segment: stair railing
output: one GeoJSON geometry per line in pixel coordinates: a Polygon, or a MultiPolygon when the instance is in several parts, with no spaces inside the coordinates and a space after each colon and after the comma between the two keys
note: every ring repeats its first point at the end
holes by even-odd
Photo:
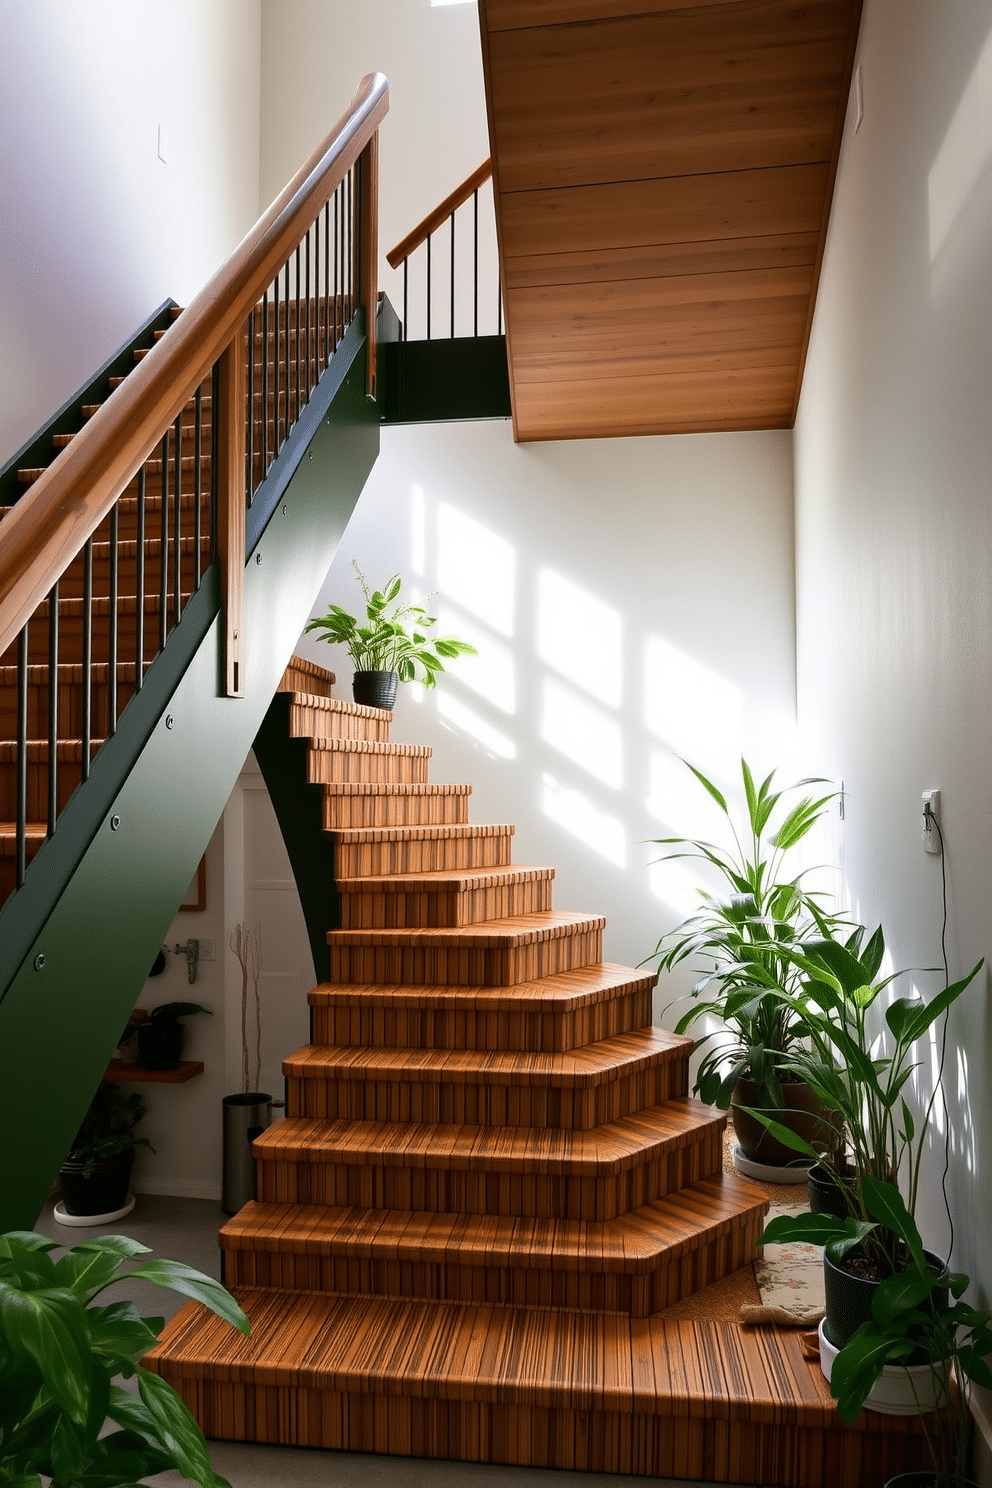
{"type": "MultiPolygon", "coordinates": [[[[469,324],[464,298],[457,306],[458,293],[469,282],[472,298],[471,331],[463,330],[462,334],[480,336],[480,241],[484,254],[488,245],[495,267],[495,334],[503,334],[501,287],[495,252],[495,214],[487,211],[480,240],[480,189],[492,178],[491,160],[487,159],[385,256],[392,269],[403,269],[403,340],[416,339],[409,334],[411,311],[424,333],[419,339],[434,339],[439,319],[443,334],[456,338],[458,324],[469,324]],[[411,295],[410,259],[420,247],[425,247],[422,281],[415,284],[411,295]],[[471,203],[470,210],[461,214],[462,226],[472,230],[458,234],[456,251],[456,214],[471,203]],[[437,312],[438,289],[442,300],[447,300],[447,314],[437,312]],[[436,245],[438,232],[448,224],[447,240],[436,245]]],[[[486,309],[481,310],[485,321],[486,309]]]]}
{"type": "Polygon", "coordinates": [[[109,737],[117,726],[118,671],[133,662],[135,690],[215,558],[219,559],[220,591],[224,612],[224,691],[233,698],[242,694],[245,513],[359,309],[365,311],[369,393],[374,392],[377,288],[377,130],[388,109],[388,83],[380,73],[363,78],[351,106],[215,276],[0,523],[0,657],[17,649],[15,887],[25,880],[28,816],[53,833],[64,793],[58,777],[60,695],[58,665],[69,654],[82,683],[79,778],[86,780],[94,747],[94,640],[106,656],[107,697],[100,693],[97,729],[109,737]],[[29,693],[47,667],[47,739],[35,741],[48,758],[47,800],[28,800],[29,693]],[[124,637],[118,612],[123,567],[133,563],[135,617],[124,637]],[[120,497],[133,488],[127,517],[134,534],[122,541],[120,497]],[[157,626],[145,625],[145,612],[157,613],[157,626]],[[201,562],[201,547],[209,540],[209,562],[201,562]]]}

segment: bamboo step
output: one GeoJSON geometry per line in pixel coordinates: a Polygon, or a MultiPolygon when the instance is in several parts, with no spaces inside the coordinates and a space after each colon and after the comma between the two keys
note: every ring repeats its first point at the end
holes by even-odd
{"type": "Polygon", "coordinates": [[[325,784],[323,788],[323,827],[329,831],[358,826],[397,826],[417,824],[433,825],[466,822],[471,785],[411,784],[381,784],[369,782],[325,784]]]}
{"type": "Polygon", "coordinates": [[[345,1450],[503,1462],[550,1468],[780,1485],[784,1488],[872,1488],[918,1461],[925,1448],[918,1423],[862,1411],[853,1427],[841,1425],[819,1366],[804,1361],[798,1329],[742,1329],[738,1324],[607,1313],[239,1289],[236,1296],[252,1320],[248,1339],[197,1304],[188,1304],[166,1325],[161,1343],[144,1359],[145,1366],[171,1381],[209,1436],[345,1450]]]}
{"type": "MultiPolygon", "coordinates": [[[[16,825],[14,821],[0,821],[0,905],[14,892],[16,885],[16,825]]],[[[32,859],[45,841],[47,830],[45,821],[26,821],[25,855],[27,863],[32,859]]]]}
{"type": "Polygon", "coordinates": [[[562,1052],[650,1024],[655,975],[633,973],[624,966],[600,963],[509,987],[322,984],[309,993],[314,1043],[387,1047],[562,1052]]]}
{"type": "Polygon", "coordinates": [[[345,699],[322,696],[317,688],[309,692],[293,691],[290,707],[290,737],[312,741],[319,739],[364,739],[387,743],[392,715],[389,711],[358,704],[345,699]]]}
{"type": "Polygon", "coordinates": [[[298,692],[311,695],[321,695],[329,699],[336,680],[334,673],[307,659],[293,655],[283,675],[277,691],[282,692],[298,692]]]}
{"type": "Polygon", "coordinates": [[[431,872],[359,878],[339,882],[342,928],[460,927],[489,920],[550,910],[554,869],[506,865],[492,869],[431,872]]]}
{"type": "Polygon", "coordinates": [[[287,1115],[322,1119],[489,1126],[589,1129],[688,1093],[688,1061],[693,1043],[657,1028],[646,1028],[561,1054],[508,1052],[375,1049],[310,1044],[283,1061],[287,1115]]]}
{"type": "Polygon", "coordinates": [[[589,1130],[484,1127],[287,1118],[264,1131],[253,1144],[258,1176],[258,1198],[265,1202],[607,1220],[721,1171],[724,1114],[682,1097],[589,1130]]]}
{"type": "Polygon", "coordinates": [[[444,983],[455,985],[509,986],[601,961],[603,918],[560,911],[546,911],[457,928],[429,928],[373,931],[337,930],[328,932],[331,980],[341,982],[368,983],[400,982],[409,984],[444,983]]]}
{"type": "MultiPolygon", "coordinates": [[[[82,692],[83,668],[81,664],[60,663],[57,670],[57,715],[59,732],[70,737],[80,737],[82,732],[82,692]]],[[[48,736],[49,667],[39,662],[28,667],[27,683],[28,691],[27,736],[36,738],[48,736]]],[[[109,663],[93,663],[91,670],[91,728],[94,733],[103,736],[109,728],[109,663]]],[[[0,666],[0,737],[14,738],[17,731],[17,666],[0,666]]],[[[116,669],[118,697],[118,716],[134,691],[136,675],[135,664],[118,663],[116,669]]]]}
{"type": "MultiPolygon", "coordinates": [[[[26,740],[27,805],[26,814],[30,820],[41,821],[47,817],[49,748],[48,740],[26,740]]],[[[84,752],[82,740],[59,740],[56,747],[56,807],[61,812],[81,780],[84,752]]],[[[17,746],[15,740],[0,740],[0,820],[14,820],[17,812],[17,783],[16,774],[17,746]]],[[[94,757],[103,740],[95,738],[91,740],[90,757],[94,757]]]]}
{"type": "Polygon", "coordinates": [[[220,1230],[226,1285],[361,1295],[389,1295],[526,1307],[587,1308],[648,1316],[729,1274],[751,1260],[768,1202],[750,1183],[721,1173],[607,1222],[278,1205],[251,1202],[220,1230]]]}
{"type": "Polygon", "coordinates": [[[506,824],[475,825],[465,824],[431,827],[342,829],[335,832],[335,878],[342,889],[349,887],[343,881],[365,877],[502,867],[510,863],[514,826],[506,824]]]}
{"type": "Polygon", "coordinates": [[[379,784],[426,784],[432,750],[426,746],[390,743],[367,739],[318,738],[312,737],[308,740],[307,779],[310,784],[372,783],[379,784]]]}

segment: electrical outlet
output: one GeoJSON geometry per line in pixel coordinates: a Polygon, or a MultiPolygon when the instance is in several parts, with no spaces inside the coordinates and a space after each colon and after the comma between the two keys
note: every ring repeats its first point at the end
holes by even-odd
{"type": "Polygon", "coordinates": [[[201,939],[199,942],[199,960],[204,962],[216,960],[216,942],[211,939],[201,939]]]}
{"type": "Polygon", "coordinates": [[[922,842],[925,851],[932,854],[941,854],[941,842],[939,833],[940,819],[940,789],[933,789],[922,792],[923,819],[922,842]]]}

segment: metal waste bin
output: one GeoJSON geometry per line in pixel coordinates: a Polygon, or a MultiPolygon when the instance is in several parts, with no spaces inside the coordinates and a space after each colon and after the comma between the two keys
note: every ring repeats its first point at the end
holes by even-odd
{"type": "Polygon", "coordinates": [[[223,1097],[223,1161],[222,1210],[229,1215],[236,1213],[243,1205],[256,1196],[256,1167],[251,1151],[252,1140],[272,1123],[272,1096],[265,1093],[252,1092],[223,1097]]]}

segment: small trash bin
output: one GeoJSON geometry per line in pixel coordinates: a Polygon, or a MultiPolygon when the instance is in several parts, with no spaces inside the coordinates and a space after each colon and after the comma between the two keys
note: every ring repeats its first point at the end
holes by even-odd
{"type": "Polygon", "coordinates": [[[231,1216],[256,1195],[256,1167],[251,1151],[252,1140],[272,1123],[272,1096],[265,1093],[252,1092],[223,1097],[223,1157],[222,1210],[231,1216]]]}

